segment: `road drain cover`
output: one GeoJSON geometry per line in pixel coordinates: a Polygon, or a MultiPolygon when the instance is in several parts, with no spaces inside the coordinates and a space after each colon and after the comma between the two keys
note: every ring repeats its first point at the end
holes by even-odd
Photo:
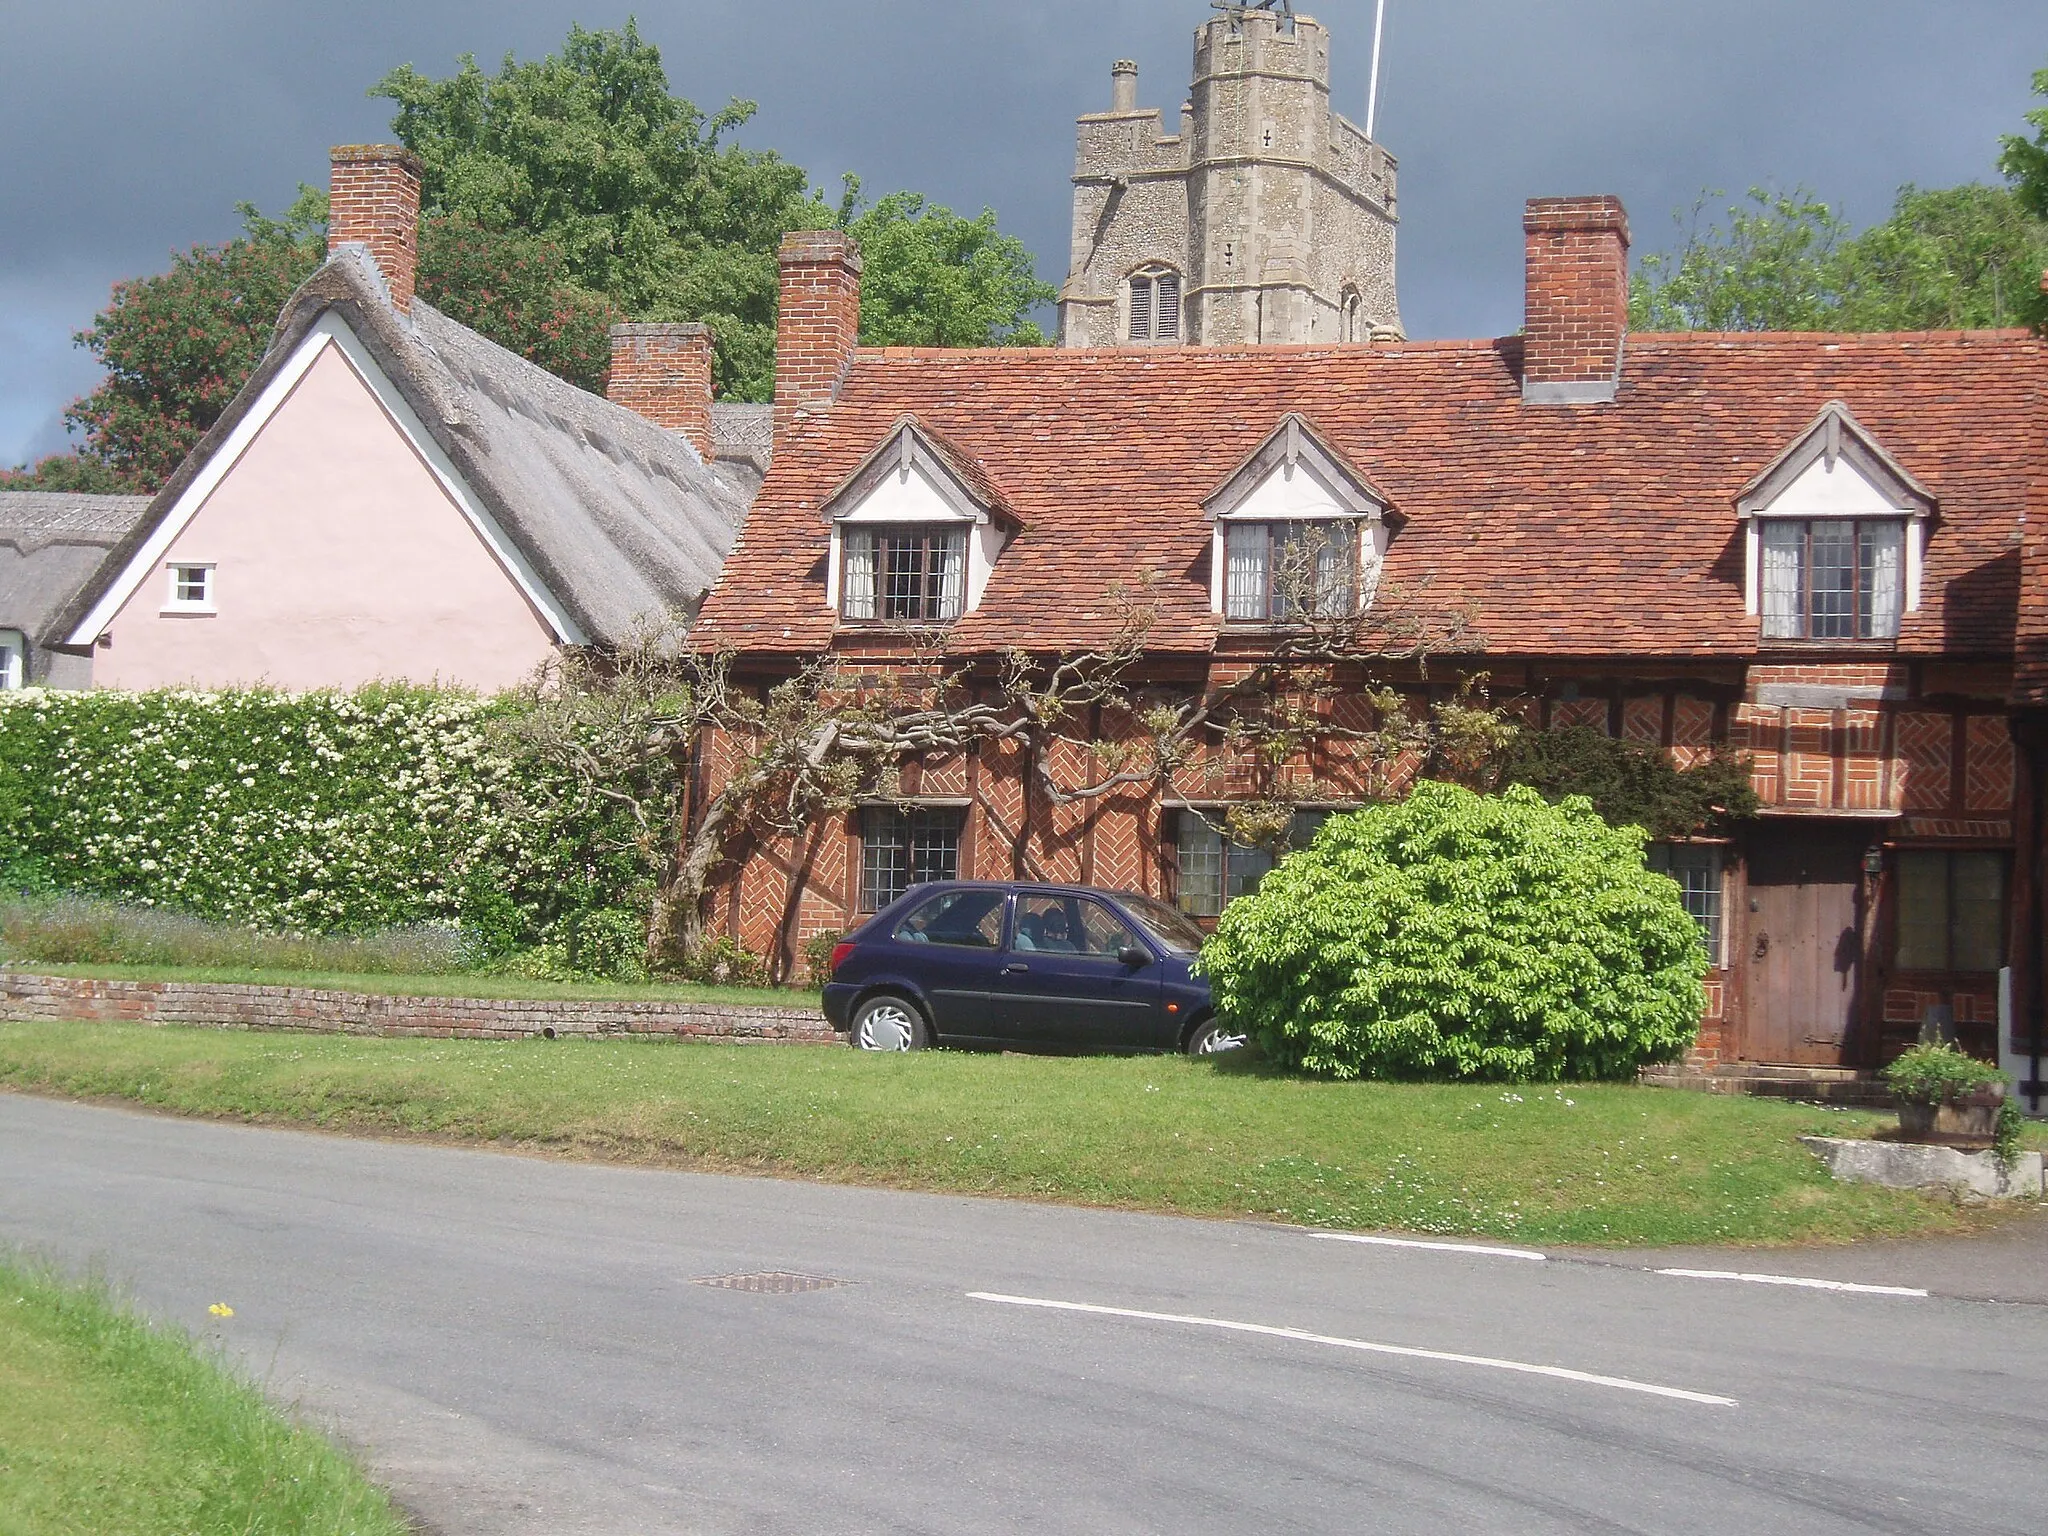
{"type": "Polygon", "coordinates": [[[741,1274],[695,1278],[691,1283],[710,1287],[761,1294],[787,1295],[827,1290],[849,1286],[856,1282],[834,1278],[788,1272],[768,1271],[741,1274]]]}

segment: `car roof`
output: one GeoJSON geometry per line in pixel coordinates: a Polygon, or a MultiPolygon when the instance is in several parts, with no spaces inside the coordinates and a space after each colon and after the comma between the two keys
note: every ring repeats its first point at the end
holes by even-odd
{"type": "Polygon", "coordinates": [[[1146,900],[1140,893],[1119,889],[1065,884],[1049,881],[1016,880],[1012,881],[955,880],[951,881],[936,881],[910,887],[899,900],[923,893],[935,893],[957,890],[988,890],[1006,893],[1026,891],[1146,900]]]}

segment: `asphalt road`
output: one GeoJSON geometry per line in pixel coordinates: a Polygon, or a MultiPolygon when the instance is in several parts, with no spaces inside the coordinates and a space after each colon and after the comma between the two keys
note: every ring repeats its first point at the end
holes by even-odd
{"type": "MultiPolygon", "coordinates": [[[[355,1445],[408,1505],[445,1535],[678,1532],[1745,1532],[2041,1533],[2048,1523],[2048,1306],[1804,1289],[1653,1274],[1657,1255],[1595,1263],[1347,1243],[1284,1229],[583,1165],[212,1125],[0,1095],[0,1239],[123,1279],[152,1311],[223,1338],[273,1390],[355,1445]],[[847,1282],[835,1288],[775,1295],[694,1282],[770,1270],[847,1282]]],[[[1741,1267],[1818,1275],[1783,1253],[1741,1267]]]]}

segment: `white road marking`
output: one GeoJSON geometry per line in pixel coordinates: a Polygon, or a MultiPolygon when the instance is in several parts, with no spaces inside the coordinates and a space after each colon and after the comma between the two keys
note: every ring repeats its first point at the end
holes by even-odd
{"type": "Polygon", "coordinates": [[[1407,1249],[1414,1249],[1547,1263],[1547,1255],[1536,1251],[1499,1247],[1403,1239],[1389,1237],[1327,1232],[1317,1232],[1309,1235],[1322,1240],[1407,1249]]]}
{"type": "Polygon", "coordinates": [[[1893,1296],[1924,1299],[1931,1297],[1927,1289],[1852,1283],[1819,1279],[1720,1271],[1684,1269],[1660,1269],[1653,1272],[1662,1276],[1748,1283],[1849,1293],[1893,1296]]]}
{"type": "Polygon", "coordinates": [[[1556,1367],[1457,1353],[1415,1348],[1316,1334],[1304,1330],[1228,1320],[989,1293],[968,1293],[970,1299],[1021,1307],[1176,1324],[1287,1339],[1376,1354],[1491,1369],[1552,1378],[1712,1406],[1739,1407],[1732,1398],[1556,1367]]]}

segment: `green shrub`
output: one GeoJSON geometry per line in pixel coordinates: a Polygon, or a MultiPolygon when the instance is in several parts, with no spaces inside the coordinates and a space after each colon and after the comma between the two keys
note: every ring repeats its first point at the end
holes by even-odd
{"type": "Polygon", "coordinates": [[[1611,737],[1590,727],[1581,726],[1549,731],[1519,731],[1500,759],[1499,783],[1530,785],[1554,803],[1573,795],[1585,795],[1609,824],[1642,826],[1656,839],[1677,839],[1725,829],[1733,822],[1755,816],[1762,806],[1753,788],[1749,758],[1719,748],[1695,766],[1679,769],[1670,753],[1654,745],[1611,737]]]}
{"type": "Polygon", "coordinates": [[[1489,798],[1449,784],[1427,782],[1407,800],[1330,820],[1310,847],[1288,857],[1253,895],[1229,906],[1200,960],[1223,1012],[1251,1028],[1269,1056],[1292,1067],[1334,1077],[1540,1081],[1626,1078],[1644,1064],[1676,1057],[1696,1038],[1703,1010],[1706,960],[1698,929],[1670,880],[1645,869],[1642,833],[1609,827],[1581,797],[1554,806],[1525,786],[1489,798]]]}
{"type": "Polygon", "coordinates": [[[1903,1054],[1884,1071],[1885,1081],[1900,1102],[1935,1106],[1966,1098],[1983,1087],[2010,1084],[2011,1078],[1999,1068],[1970,1056],[1954,1046],[1945,1043],[1916,1046],[1903,1054]]]}
{"type": "Polygon", "coordinates": [[[0,692],[0,889],[56,889],[280,933],[358,933],[459,920],[485,960],[533,945],[578,913],[640,908],[645,885],[606,811],[561,792],[537,763],[507,746],[494,724],[517,705],[453,692],[379,686],[354,693],[286,694],[263,690],[145,693],[0,692]]]}

